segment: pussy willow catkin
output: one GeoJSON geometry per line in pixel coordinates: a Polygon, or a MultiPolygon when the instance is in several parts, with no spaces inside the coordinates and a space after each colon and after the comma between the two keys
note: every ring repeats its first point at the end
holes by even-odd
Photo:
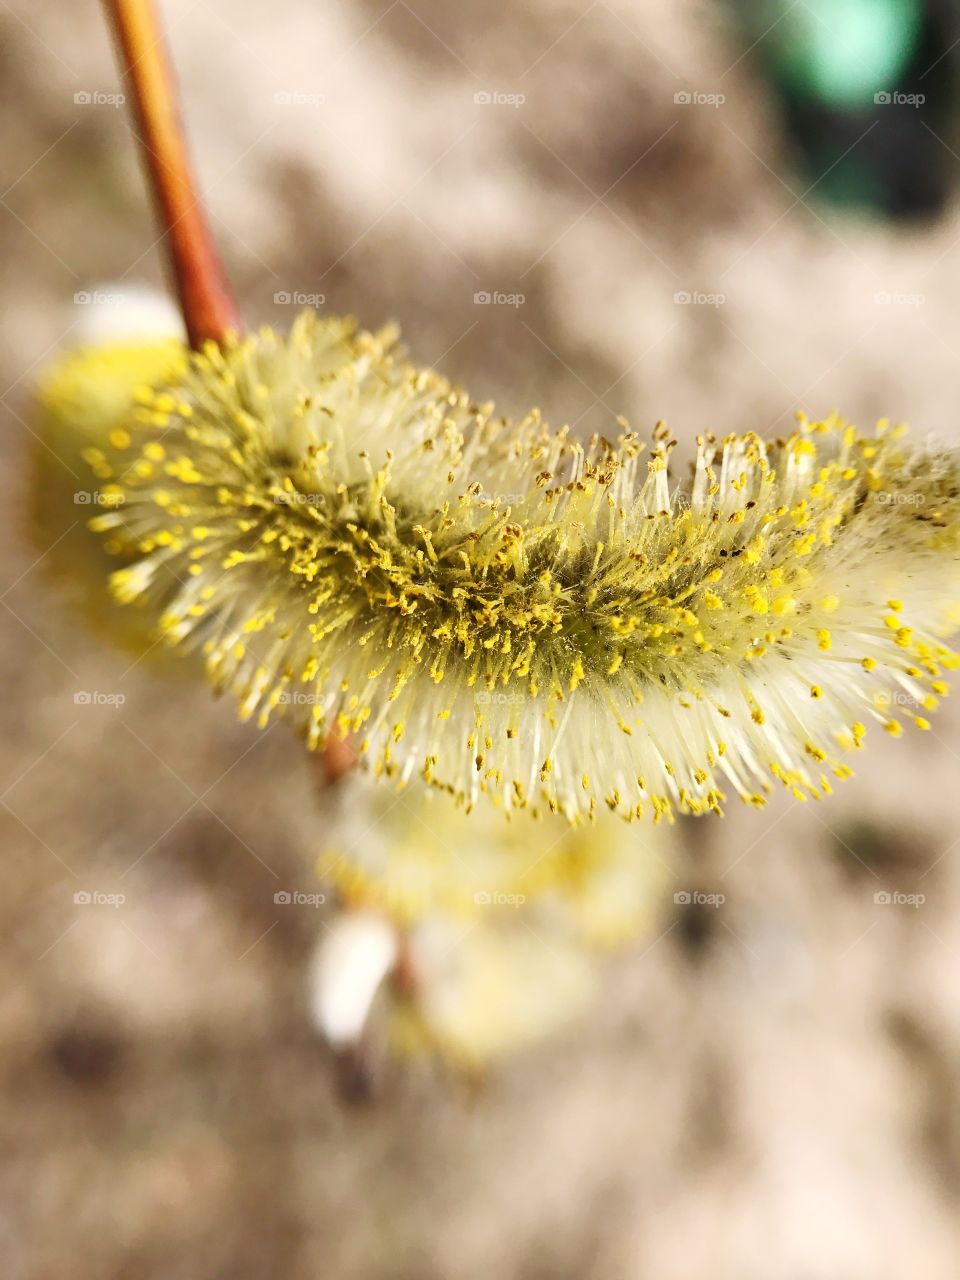
{"type": "MultiPolygon", "coordinates": [[[[100,491],[105,477],[113,473],[103,454],[111,438],[123,440],[124,425],[130,417],[134,389],[145,382],[180,377],[188,361],[182,339],[144,336],[119,340],[89,339],[60,355],[43,372],[38,390],[38,412],[31,436],[30,532],[36,548],[38,567],[55,582],[76,616],[112,641],[139,655],[152,648],[158,652],[148,611],[119,607],[104,598],[104,582],[124,548],[89,532],[84,516],[108,501],[100,491]]],[[[124,310],[128,322],[137,317],[124,310]]],[[[131,546],[131,559],[139,553],[131,546]]]]}
{"type": "Polygon", "coordinates": [[[825,796],[873,722],[896,734],[905,720],[924,728],[957,658],[943,643],[960,602],[960,461],[909,445],[899,427],[864,436],[839,420],[801,424],[789,438],[770,443],[752,434],[701,439],[693,478],[677,487],[667,471],[672,441],[658,428],[651,450],[631,431],[585,445],[531,416],[516,424],[497,418],[439,377],[392,360],[389,334],[360,334],[350,322],[304,314],[285,338],[268,331],[198,355],[182,378],[139,393],[140,407],[104,456],[107,493],[120,504],[96,517],[93,526],[140,557],[112,575],[117,598],[153,602],[172,645],[203,650],[212,682],[238,696],[244,716],[288,715],[317,748],[331,731],[352,735],[378,771],[400,784],[417,774],[472,804],[484,793],[510,808],[547,805],[574,820],[605,804],[626,817],[720,810],[727,791],[758,805],[776,780],[800,798],[825,796]]]}
{"type": "Polygon", "coordinates": [[[317,867],[328,895],[337,897],[341,911],[325,921],[312,970],[313,1007],[318,1028],[334,1044],[359,1043],[376,987],[357,988],[358,970],[381,980],[383,967],[402,951],[411,981],[389,984],[380,996],[389,1040],[402,1056],[437,1055],[457,1067],[478,1070],[545,1037],[574,1016],[598,979],[600,958],[660,929],[667,888],[676,884],[667,867],[676,847],[667,826],[626,825],[604,811],[594,822],[572,826],[548,813],[536,821],[525,811],[508,823],[488,804],[468,814],[429,788],[413,784],[400,802],[386,788],[353,777],[335,792],[336,806],[324,805],[321,818],[308,810],[296,816],[306,839],[321,845],[317,867]]]}

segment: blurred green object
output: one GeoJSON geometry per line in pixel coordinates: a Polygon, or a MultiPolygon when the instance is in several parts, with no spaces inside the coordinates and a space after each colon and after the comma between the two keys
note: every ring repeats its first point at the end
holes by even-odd
{"type": "Polygon", "coordinates": [[[797,169],[818,203],[898,220],[928,219],[942,215],[956,183],[956,164],[944,139],[954,133],[960,84],[960,5],[956,0],[725,0],[752,60],[775,94],[789,151],[784,150],[783,163],[797,169]]]}
{"type": "Polygon", "coordinates": [[[894,88],[914,55],[921,38],[923,15],[920,0],[801,0],[775,0],[779,15],[774,46],[779,73],[800,93],[817,97],[823,104],[840,109],[854,109],[871,105],[875,94],[894,88]]]}

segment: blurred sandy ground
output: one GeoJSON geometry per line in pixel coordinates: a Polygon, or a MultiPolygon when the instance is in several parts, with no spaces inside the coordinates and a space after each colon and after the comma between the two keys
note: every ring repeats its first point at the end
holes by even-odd
{"type": "MultiPolygon", "coordinates": [[[[958,1251],[960,928],[955,789],[960,727],[947,707],[930,734],[874,746],[861,776],[826,807],[777,801],[765,812],[688,825],[675,889],[723,892],[723,908],[672,907],[649,945],[610,967],[604,999],[574,1033],[498,1074],[478,1095],[424,1072],[387,1073],[380,1102],[358,1113],[337,1102],[326,1060],[305,1026],[301,972],[318,924],[312,911],[274,907],[277,888],[315,887],[295,833],[310,791],[301,752],[280,727],[260,736],[201,691],[101,648],[66,618],[23,536],[23,483],[34,372],[81,318],[72,295],[98,279],[159,279],[155,237],[124,115],[107,105],[75,105],[76,92],[116,92],[116,75],[95,4],[14,0],[0,11],[5,116],[2,303],[3,469],[9,525],[2,543],[2,888],[0,908],[0,1254],[8,1280],[484,1279],[549,1280],[955,1280],[958,1251]],[[122,908],[74,906],[80,890],[126,893],[122,908]],[[77,691],[123,692],[123,707],[76,705],[77,691]],[[882,890],[926,895],[919,909],[874,904],[882,890]]],[[[883,413],[954,436],[960,348],[960,216],[915,233],[828,215],[792,170],[765,90],[713,6],[685,0],[525,0],[521,4],[171,0],[167,7],[205,188],[248,315],[285,325],[292,311],[275,293],[324,293],[328,308],[402,320],[410,352],[516,412],[537,401],[553,421],[606,431],[619,411],[643,430],[663,416],[686,442],[701,428],[782,431],[798,406],[869,420],[883,413]],[[722,108],[675,105],[679,90],[724,93],[722,108]],[[723,307],[675,305],[678,291],[725,294],[723,307]],[[481,291],[525,294],[523,306],[474,305],[481,291]],[[921,306],[877,305],[880,292],[924,295],[921,306]],[[521,106],[476,103],[476,93],[526,95],[521,106]]]]}

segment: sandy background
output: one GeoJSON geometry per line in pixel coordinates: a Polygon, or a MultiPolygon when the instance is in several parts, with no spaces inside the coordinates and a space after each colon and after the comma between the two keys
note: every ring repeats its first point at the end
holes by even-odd
{"type": "MultiPolygon", "coordinates": [[[[344,1106],[304,1015],[303,970],[317,927],[311,912],[275,908],[277,887],[312,887],[299,820],[311,792],[301,751],[281,727],[260,735],[199,689],[103,648],[66,616],[23,530],[33,379],[81,318],[73,294],[100,280],[160,280],[156,236],[123,112],[73,96],[118,91],[110,47],[92,0],[1,5],[4,119],[0,370],[6,527],[0,550],[3,697],[0,706],[0,1258],[8,1280],[488,1280],[956,1280],[960,1159],[960,881],[955,798],[960,722],[948,704],[930,734],[873,745],[856,778],[826,807],[777,800],[766,812],[685,824],[675,886],[725,893],[722,909],[671,908],[648,943],[609,966],[603,999],[572,1033],[498,1072],[479,1093],[428,1070],[386,1071],[377,1102],[363,1111],[344,1106]],[[74,906],[77,890],[125,893],[123,909],[74,906]],[[924,894],[920,909],[875,904],[882,890],[924,894]],[[123,707],[75,704],[77,691],[123,693],[123,707]]],[[[663,416],[683,441],[705,427],[777,433],[797,407],[868,421],[884,413],[951,438],[960,373],[960,209],[917,231],[836,215],[795,171],[766,88],[716,6],[684,0],[526,0],[522,2],[171,0],[165,5],[213,220],[248,317],[285,325],[294,309],[274,296],[310,292],[372,324],[399,318],[411,353],[517,413],[536,401],[553,421],[602,430],[621,412],[642,430],[663,416]],[[677,91],[725,94],[722,107],[675,104],[677,91]],[[722,306],[676,304],[682,291],[725,295],[722,306]],[[474,303],[482,291],[525,295],[522,306],[474,303]],[[921,296],[917,305],[878,304],[877,293],[921,296]],[[475,94],[524,95],[522,104],[476,102],[475,94]]]]}

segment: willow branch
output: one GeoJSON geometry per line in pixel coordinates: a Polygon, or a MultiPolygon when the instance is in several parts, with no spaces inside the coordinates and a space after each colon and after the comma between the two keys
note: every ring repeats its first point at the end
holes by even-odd
{"type": "Polygon", "coordinates": [[[172,70],[153,0],[104,0],[105,10],[116,39],[123,75],[131,89],[143,161],[160,215],[163,238],[191,346],[196,348],[209,338],[221,343],[227,333],[241,329],[237,308],[205,215],[190,165],[172,70]]]}

